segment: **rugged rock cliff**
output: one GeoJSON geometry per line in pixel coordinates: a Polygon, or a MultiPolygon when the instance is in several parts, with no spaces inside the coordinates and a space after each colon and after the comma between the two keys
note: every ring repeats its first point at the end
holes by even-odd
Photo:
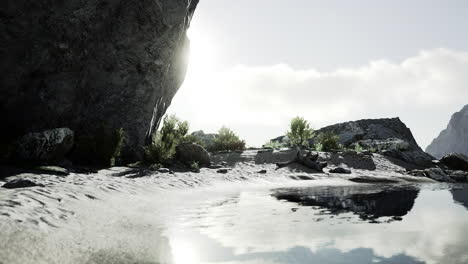
{"type": "Polygon", "coordinates": [[[326,132],[332,132],[339,136],[339,143],[346,147],[353,148],[357,143],[365,148],[371,148],[385,155],[390,156],[421,167],[428,167],[432,166],[432,161],[433,157],[424,152],[419,146],[414,138],[412,133],[408,127],[398,118],[386,118],[382,119],[368,119],[346,122],[328,126],[316,131],[316,135],[326,132]]]}
{"type": "MultiPolygon", "coordinates": [[[[185,34],[199,0],[70,0],[66,1],[50,0],[37,1],[27,0],[5,0],[0,3],[0,117],[3,126],[0,132],[1,146],[5,146],[24,134],[59,127],[68,127],[75,131],[77,145],[87,144],[95,138],[109,137],[121,128],[125,133],[125,146],[123,153],[128,161],[140,157],[142,147],[156,128],[185,76],[189,43],[185,34]]],[[[81,150],[92,152],[92,148],[81,146],[81,150]]]]}
{"type": "Polygon", "coordinates": [[[442,131],[438,137],[434,139],[430,145],[426,148],[426,152],[438,158],[440,158],[447,154],[454,152],[463,154],[468,155],[468,104],[460,111],[452,115],[451,119],[446,129],[442,131]]]}

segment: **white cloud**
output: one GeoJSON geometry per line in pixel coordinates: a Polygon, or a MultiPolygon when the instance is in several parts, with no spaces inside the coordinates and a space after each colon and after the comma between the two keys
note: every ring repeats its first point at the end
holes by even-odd
{"type": "Polygon", "coordinates": [[[399,116],[413,132],[420,145],[424,147],[446,126],[450,116],[468,102],[468,53],[444,49],[421,51],[418,55],[397,63],[384,60],[372,61],[367,65],[355,68],[344,68],[329,72],[320,72],[313,69],[297,70],[285,64],[260,67],[238,66],[221,71],[197,54],[197,61],[192,61],[186,81],[175,98],[170,112],[190,121],[193,129],[203,129],[207,131],[213,131],[225,124],[237,131],[251,145],[260,145],[269,139],[283,134],[287,128],[289,119],[297,115],[306,117],[317,128],[334,123],[365,118],[378,118],[399,116]]]}

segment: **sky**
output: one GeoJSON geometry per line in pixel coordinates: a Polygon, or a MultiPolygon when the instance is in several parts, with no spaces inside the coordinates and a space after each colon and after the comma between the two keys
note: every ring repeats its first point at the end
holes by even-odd
{"type": "Polygon", "coordinates": [[[192,131],[216,132],[222,125],[232,129],[251,146],[260,146],[272,138],[285,134],[291,117],[303,116],[317,129],[330,124],[366,118],[378,118],[399,117],[412,131],[419,144],[424,148],[446,127],[452,114],[468,103],[468,14],[468,0],[396,0],[388,1],[378,0],[328,1],[300,0],[289,1],[283,0],[201,0],[195,13],[188,34],[191,41],[191,50],[189,67],[185,81],[174,98],[168,112],[190,122],[192,131]]]}

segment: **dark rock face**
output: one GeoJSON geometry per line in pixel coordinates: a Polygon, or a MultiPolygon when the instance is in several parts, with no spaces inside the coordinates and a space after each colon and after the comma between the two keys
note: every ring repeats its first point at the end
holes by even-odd
{"type": "Polygon", "coordinates": [[[10,128],[0,130],[1,143],[6,144],[25,134],[58,127],[68,127],[75,131],[77,138],[83,135],[89,137],[103,130],[109,134],[123,127],[126,136],[124,154],[128,160],[140,158],[142,147],[156,128],[185,76],[189,43],[186,33],[198,0],[71,0],[67,1],[47,0],[41,1],[21,0],[13,1],[7,0],[0,3],[0,73],[0,117],[3,127],[10,128]]]}
{"type": "Polygon", "coordinates": [[[197,144],[191,143],[181,143],[183,144],[179,144],[176,148],[176,159],[190,166],[193,162],[197,162],[199,166],[209,166],[211,162],[210,161],[210,156],[206,149],[205,149],[201,146],[197,144]]]}
{"type": "Polygon", "coordinates": [[[317,131],[316,134],[327,132],[331,132],[339,136],[339,143],[346,147],[352,147],[356,144],[367,147],[371,147],[385,155],[387,155],[421,167],[428,167],[433,166],[432,161],[434,158],[426,153],[419,147],[410,130],[399,118],[392,118],[388,119],[368,119],[341,123],[325,127],[317,131]]]}
{"type": "Polygon", "coordinates": [[[449,169],[454,170],[458,170],[467,171],[468,173],[468,157],[462,154],[455,153],[451,153],[451,154],[444,156],[440,161],[441,164],[447,166],[449,169]]]}
{"type": "Polygon", "coordinates": [[[74,142],[74,135],[73,131],[67,128],[56,128],[58,129],[47,130],[40,133],[30,133],[20,138],[17,142],[15,148],[15,152],[12,156],[16,159],[22,161],[45,163],[62,160],[71,149],[74,142]]]}
{"type": "Polygon", "coordinates": [[[437,158],[440,158],[446,155],[454,152],[463,154],[468,155],[468,104],[459,112],[453,114],[448,125],[446,129],[441,132],[439,136],[432,141],[430,145],[426,148],[426,152],[427,152],[437,158]]]}

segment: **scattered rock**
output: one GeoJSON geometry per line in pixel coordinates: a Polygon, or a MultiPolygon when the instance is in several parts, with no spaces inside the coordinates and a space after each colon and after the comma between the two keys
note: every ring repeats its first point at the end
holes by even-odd
{"type": "Polygon", "coordinates": [[[350,179],[350,181],[358,183],[397,183],[400,181],[387,178],[377,177],[364,176],[361,176],[357,177],[350,179]]]}
{"type": "Polygon", "coordinates": [[[209,166],[211,162],[210,161],[210,156],[207,150],[201,146],[197,144],[193,143],[182,143],[177,146],[176,151],[176,157],[177,159],[185,164],[190,165],[194,162],[197,162],[199,166],[209,166]]]}
{"type": "Polygon", "coordinates": [[[157,172],[162,173],[171,173],[172,171],[170,169],[166,168],[161,168],[157,169],[157,172]]]}
{"type": "Polygon", "coordinates": [[[57,129],[48,130],[38,133],[30,133],[25,135],[16,142],[14,155],[15,159],[24,161],[45,163],[63,160],[65,156],[72,148],[74,141],[74,132],[67,128],[55,128],[57,129]]]}
{"type": "Polygon", "coordinates": [[[340,167],[336,167],[338,168],[335,168],[329,171],[331,173],[346,174],[351,174],[351,170],[340,167]]]}
{"type": "Polygon", "coordinates": [[[440,168],[430,168],[424,170],[426,177],[427,177],[440,182],[450,182],[451,180],[445,172],[445,171],[440,168]]]}
{"type": "Polygon", "coordinates": [[[468,171],[468,157],[462,154],[458,153],[451,153],[451,154],[444,156],[440,161],[440,163],[448,167],[449,169],[454,170],[459,170],[468,171]]]}
{"type": "Polygon", "coordinates": [[[463,171],[459,170],[455,171],[452,171],[448,172],[449,177],[453,180],[457,182],[468,182],[468,172],[463,171]]]}
{"type": "Polygon", "coordinates": [[[409,170],[411,171],[403,172],[401,173],[406,174],[417,177],[427,177],[425,171],[423,170],[409,170]]]}
{"type": "Polygon", "coordinates": [[[155,171],[159,171],[157,170],[161,169],[161,165],[159,164],[152,164],[147,168],[150,170],[155,171]]]}
{"type": "Polygon", "coordinates": [[[66,176],[70,174],[68,170],[64,168],[56,166],[40,166],[35,168],[38,172],[38,173],[42,173],[55,175],[62,176],[66,176]]]}
{"type": "Polygon", "coordinates": [[[221,173],[224,174],[228,173],[229,169],[223,168],[225,169],[219,169],[218,168],[217,173],[221,173]]]}
{"type": "Polygon", "coordinates": [[[342,152],[342,155],[355,155],[358,153],[356,151],[352,150],[346,150],[342,152]]]}
{"type": "Polygon", "coordinates": [[[310,176],[302,175],[298,175],[297,178],[301,180],[314,180],[314,178],[310,176]]]}
{"type": "Polygon", "coordinates": [[[25,179],[16,179],[5,183],[5,184],[1,187],[9,189],[21,188],[34,187],[36,186],[41,187],[46,187],[42,184],[39,184],[29,180],[25,179]]]}
{"type": "Polygon", "coordinates": [[[268,171],[264,169],[257,172],[260,174],[266,174],[267,172],[268,171]]]}

